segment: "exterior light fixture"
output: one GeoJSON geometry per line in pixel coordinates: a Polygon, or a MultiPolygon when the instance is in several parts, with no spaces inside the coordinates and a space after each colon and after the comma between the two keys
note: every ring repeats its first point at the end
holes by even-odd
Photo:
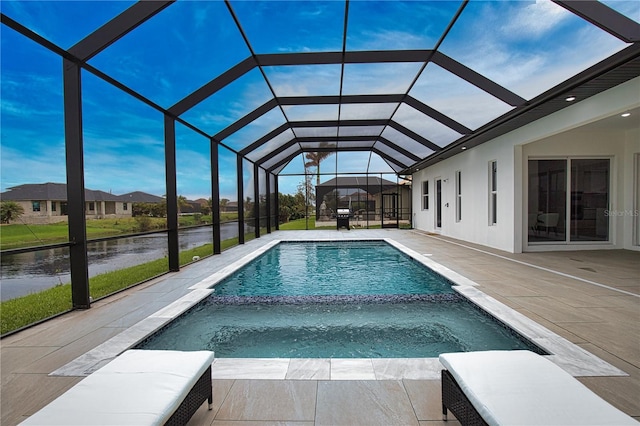
{"type": "Polygon", "coordinates": [[[564,99],[568,102],[571,102],[577,99],[576,98],[575,96],[569,96],[566,98],[564,99]]]}
{"type": "Polygon", "coordinates": [[[622,113],[621,116],[626,118],[627,117],[628,117],[632,114],[629,112],[624,112],[626,113],[622,113]]]}
{"type": "Polygon", "coordinates": [[[462,146],[461,148],[462,150],[466,150],[468,148],[466,146],[462,146]]]}

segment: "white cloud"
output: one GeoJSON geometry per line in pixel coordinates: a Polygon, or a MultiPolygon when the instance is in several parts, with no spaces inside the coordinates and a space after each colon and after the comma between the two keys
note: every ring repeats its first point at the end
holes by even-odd
{"type": "Polygon", "coordinates": [[[515,9],[515,13],[502,21],[502,25],[498,26],[502,33],[502,37],[531,39],[543,36],[548,32],[560,25],[571,16],[565,9],[549,0],[536,0],[534,3],[528,4],[524,7],[519,7],[515,9]]]}

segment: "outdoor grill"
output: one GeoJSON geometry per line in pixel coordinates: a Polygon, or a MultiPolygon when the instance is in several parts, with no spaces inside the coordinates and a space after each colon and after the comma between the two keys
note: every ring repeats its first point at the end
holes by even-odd
{"type": "Polygon", "coordinates": [[[341,209],[337,209],[337,216],[336,214],[337,222],[337,229],[339,229],[343,226],[347,228],[347,231],[350,227],[349,223],[350,211],[350,210],[345,208],[341,209]]]}

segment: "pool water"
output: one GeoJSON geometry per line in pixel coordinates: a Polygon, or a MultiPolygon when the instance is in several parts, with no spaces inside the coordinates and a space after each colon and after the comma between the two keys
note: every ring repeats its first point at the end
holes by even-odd
{"type": "Polygon", "coordinates": [[[219,358],[407,358],[437,357],[441,353],[463,351],[533,349],[528,343],[455,294],[439,300],[403,300],[398,297],[386,302],[382,299],[362,302],[352,299],[343,303],[337,297],[323,303],[322,296],[300,304],[296,299],[287,304],[279,300],[273,303],[260,297],[256,303],[226,304],[212,298],[194,308],[188,315],[179,318],[159,334],[140,346],[147,349],[213,350],[219,358]]]}
{"type": "Polygon", "coordinates": [[[366,241],[350,242],[282,242],[214,287],[216,295],[263,296],[285,295],[289,296],[302,295],[417,294],[452,293],[451,284],[440,275],[428,269],[384,241],[366,241]]]}
{"type": "Polygon", "coordinates": [[[541,352],[536,346],[509,329],[453,291],[448,281],[385,242],[307,242],[303,243],[281,243],[216,285],[214,293],[137,346],[142,349],[213,350],[219,358],[391,358],[435,357],[444,352],[527,349],[541,352]]]}

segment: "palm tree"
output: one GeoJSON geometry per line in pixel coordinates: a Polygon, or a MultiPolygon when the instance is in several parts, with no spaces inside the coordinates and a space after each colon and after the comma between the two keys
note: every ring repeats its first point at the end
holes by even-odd
{"type": "Polygon", "coordinates": [[[9,224],[12,220],[17,220],[24,212],[24,208],[16,202],[12,201],[2,201],[0,204],[0,222],[9,224]]]}
{"type": "Polygon", "coordinates": [[[305,168],[312,167],[316,167],[316,175],[317,179],[316,186],[320,185],[320,163],[326,158],[333,154],[333,152],[327,151],[322,151],[318,152],[306,152],[305,157],[308,161],[304,164],[305,168]]]}

